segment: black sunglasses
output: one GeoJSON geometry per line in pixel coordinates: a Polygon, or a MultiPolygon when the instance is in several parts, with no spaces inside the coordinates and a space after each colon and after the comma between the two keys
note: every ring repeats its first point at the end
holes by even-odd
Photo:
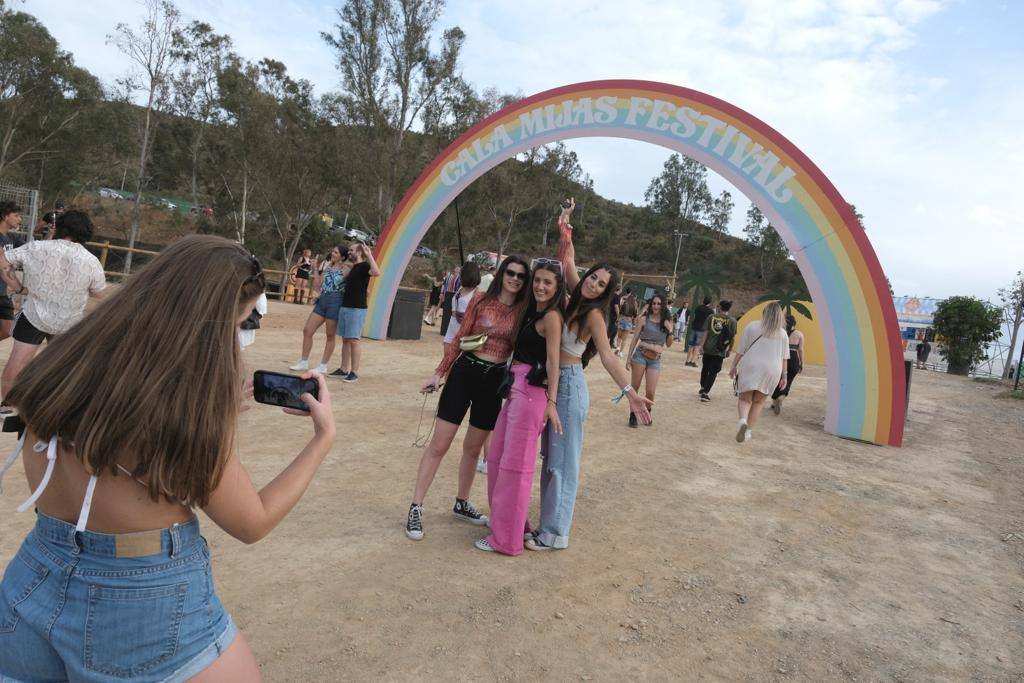
{"type": "Polygon", "coordinates": [[[506,270],[505,275],[510,276],[521,281],[525,281],[527,277],[526,272],[506,270]]]}

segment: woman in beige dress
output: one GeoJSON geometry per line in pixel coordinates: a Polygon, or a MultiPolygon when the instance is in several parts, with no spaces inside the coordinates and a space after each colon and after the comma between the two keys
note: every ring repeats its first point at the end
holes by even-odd
{"type": "Polygon", "coordinates": [[[729,374],[737,383],[739,424],[735,440],[741,443],[750,439],[767,397],[778,387],[785,389],[787,365],[789,357],[788,336],[783,328],[783,314],[780,306],[774,302],[765,307],[761,321],[752,322],[743,332],[729,374]]]}

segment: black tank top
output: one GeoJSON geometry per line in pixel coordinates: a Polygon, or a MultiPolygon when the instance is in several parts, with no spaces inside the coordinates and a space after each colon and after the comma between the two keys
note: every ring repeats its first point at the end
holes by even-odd
{"type": "Polygon", "coordinates": [[[525,363],[532,366],[539,363],[543,366],[547,362],[546,339],[536,331],[536,324],[540,318],[530,317],[525,323],[518,334],[514,348],[513,361],[525,363]]]}

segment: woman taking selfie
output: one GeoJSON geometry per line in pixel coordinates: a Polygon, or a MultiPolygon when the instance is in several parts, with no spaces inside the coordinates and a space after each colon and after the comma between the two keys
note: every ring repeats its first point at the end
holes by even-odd
{"type": "Polygon", "coordinates": [[[37,522],[6,569],[0,592],[0,680],[259,681],[256,659],[214,592],[209,552],[194,511],[201,508],[214,523],[245,544],[264,538],[298,502],[334,442],[335,428],[326,383],[318,375],[319,399],[303,394],[314,433],[306,445],[274,480],[258,491],[238,458],[237,423],[244,392],[238,330],[265,289],[260,263],[243,247],[217,236],[188,236],[172,244],[87,317],[48,344],[20,376],[8,397],[28,426],[22,440],[24,468],[32,495],[19,509],[36,508],[37,522]]]}
{"type": "Polygon", "coordinates": [[[650,422],[649,400],[640,397],[629,383],[629,376],[612,349],[607,336],[607,316],[618,281],[618,272],[605,262],[591,267],[581,278],[577,273],[571,236],[563,261],[563,271],[572,294],[566,307],[560,346],[560,368],[556,406],[562,430],[558,431],[550,423],[543,436],[541,450],[544,460],[541,481],[540,522],[525,545],[530,550],[567,549],[577,492],[585,421],[590,405],[589,391],[583,373],[585,365],[596,355],[600,357],[602,365],[621,390],[618,400],[626,396],[631,409],[645,425],[650,422]]]}
{"type": "MultiPolygon", "coordinates": [[[[662,353],[671,342],[674,329],[672,318],[667,309],[664,297],[656,292],[648,302],[636,325],[637,333],[633,338],[629,354],[627,354],[626,369],[631,371],[631,383],[638,391],[642,382],[646,379],[645,397],[653,403],[660,374],[662,353]]],[[[635,428],[638,424],[636,415],[631,411],[627,425],[635,428]]]]}
{"type": "Polygon", "coordinates": [[[423,502],[441,461],[447,452],[465,416],[469,411],[469,425],[463,443],[463,452],[459,467],[458,490],[452,514],[457,519],[481,526],[488,523],[487,515],[480,514],[468,499],[476,471],[477,458],[486,439],[494,429],[501,407],[498,390],[504,375],[504,366],[512,352],[517,323],[526,293],[529,267],[519,256],[509,256],[502,263],[488,291],[473,297],[456,337],[446,347],[442,361],[421,391],[427,393],[435,391],[443,385],[432,437],[421,458],[411,503],[407,515],[405,533],[412,541],[423,538],[423,502]]]}
{"type": "Polygon", "coordinates": [[[475,542],[475,547],[483,551],[514,555],[522,554],[537,453],[537,441],[549,421],[556,432],[562,432],[554,397],[558,394],[559,360],[562,323],[561,306],[566,294],[560,262],[536,258],[533,263],[532,285],[528,291],[522,318],[519,324],[510,369],[512,380],[507,400],[500,413],[488,454],[488,499],[490,507],[490,535],[475,542]]]}

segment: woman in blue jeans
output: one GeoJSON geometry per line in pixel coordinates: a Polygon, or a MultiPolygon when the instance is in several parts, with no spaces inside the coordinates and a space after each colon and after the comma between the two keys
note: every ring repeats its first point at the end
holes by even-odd
{"type": "Polygon", "coordinates": [[[566,309],[560,345],[560,369],[556,405],[562,428],[560,433],[549,423],[543,435],[541,451],[544,461],[541,477],[541,507],[539,523],[525,540],[525,548],[536,551],[567,548],[577,492],[583,437],[583,427],[589,408],[589,393],[582,371],[593,355],[598,355],[605,369],[621,389],[620,399],[625,395],[632,411],[644,425],[650,423],[649,400],[641,397],[629,383],[628,374],[610,346],[607,333],[607,321],[612,297],[618,282],[618,274],[609,264],[601,263],[590,268],[581,278],[577,273],[571,236],[563,258],[563,271],[572,294],[566,309]]]}
{"type": "Polygon", "coordinates": [[[237,420],[246,393],[238,331],[266,287],[259,263],[243,246],[219,237],[195,235],[174,242],[92,313],[48,344],[21,374],[7,397],[28,427],[0,473],[14,464],[22,444],[25,475],[33,493],[18,510],[35,508],[37,519],[0,581],[0,681],[260,681],[260,671],[251,650],[215,594],[209,549],[199,530],[196,508],[236,539],[252,544],[267,535],[300,499],[333,444],[335,429],[327,383],[315,373],[305,373],[319,383],[319,398],[302,394],[309,411],[287,411],[312,417],[313,437],[280,474],[258,491],[239,459],[236,442],[237,420]]]}

